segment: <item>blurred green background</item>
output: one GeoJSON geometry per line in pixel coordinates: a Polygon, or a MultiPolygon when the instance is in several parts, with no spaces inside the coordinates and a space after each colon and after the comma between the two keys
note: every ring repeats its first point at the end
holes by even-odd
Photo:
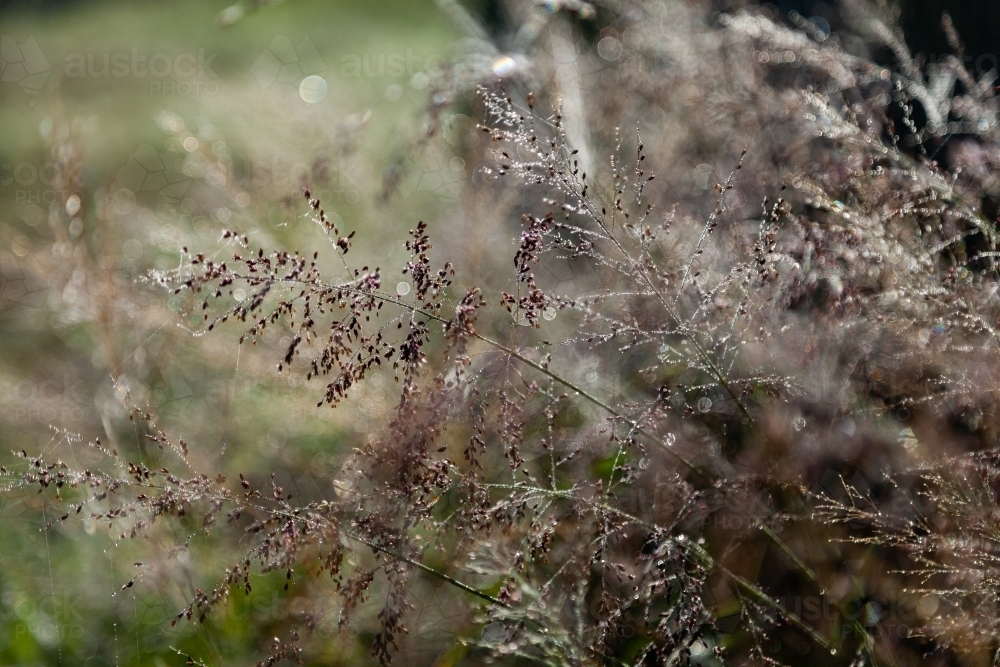
{"type": "MultiPolygon", "coordinates": [[[[276,470],[298,495],[328,496],[343,453],[361,442],[391,404],[378,377],[357,389],[355,402],[341,410],[317,409],[316,381],[304,392],[304,375],[273,373],[280,337],[271,334],[239,359],[235,327],[211,337],[193,337],[178,320],[179,301],[140,280],[148,270],[176,267],[182,247],[214,248],[223,229],[258,230],[253,242],[313,250],[326,242],[304,215],[301,186],[308,182],[346,229],[356,230],[358,261],[399,268],[406,259],[402,233],[419,219],[441,214],[468,176],[462,157],[468,117],[430,118],[445,60],[459,36],[449,17],[428,0],[342,1],[281,3],[256,9],[217,2],[93,2],[22,4],[0,7],[3,58],[0,115],[0,450],[40,452],[86,468],[101,461],[67,433],[98,437],[152,467],[178,463],[143,440],[125,410],[126,389],[134,403],[156,410],[160,427],[191,443],[193,459],[209,469],[261,478],[276,470]],[[445,132],[427,132],[439,119],[445,132]]],[[[165,567],[147,562],[137,586],[120,591],[147,555],[160,556],[195,532],[182,521],[167,525],[163,544],[115,545],[105,525],[81,518],[41,531],[54,518],[34,490],[10,484],[0,517],[0,665],[179,665],[187,652],[212,665],[255,663],[273,635],[282,634],[294,615],[320,611],[332,588],[319,580],[293,590],[291,606],[282,593],[284,574],[259,579],[250,598],[241,595],[203,626],[168,623],[199,586],[209,587],[240,555],[197,537],[165,567]]],[[[365,627],[338,634],[335,617],[318,625],[315,645],[323,664],[355,664],[369,659],[365,627]]],[[[431,601],[419,624],[431,637],[437,611],[431,601]]]]}

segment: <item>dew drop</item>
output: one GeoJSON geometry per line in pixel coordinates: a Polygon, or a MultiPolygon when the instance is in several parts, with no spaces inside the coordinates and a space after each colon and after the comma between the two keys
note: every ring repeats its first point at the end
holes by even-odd
{"type": "Polygon", "coordinates": [[[900,431],[897,437],[897,442],[907,450],[912,451],[918,444],[918,440],[912,428],[905,428],[900,431]]]}
{"type": "Polygon", "coordinates": [[[325,98],[328,89],[326,81],[321,76],[315,75],[311,75],[304,78],[299,86],[299,94],[302,100],[308,103],[314,104],[320,102],[325,98]]]}
{"type": "Polygon", "coordinates": [[[506,629],[502,623],[498,621],[494,621],[483,628],[481,635],[484,642],[490,644],[495,644],[502,643],[506,638],[506,629]]]}
{"type": "Polygon", "coordinates": [[[396,101],[400,99],[404,90],[401,85],[394,83],[387,86],[384,93],[385,99],[389,101],[396,101]]]}
{"type": "Polygon", "coordinates": [[[620,41],[614,37],[609,35],[601,39],[598,44],[598,54],[604,59],[608,61],[613,61],[618,59],[622,54],[622,45],[620,41]]]}
{"type": "Polygon", "coordinates": [[[287,440],[287,434],[285,430],[279,427],[276,427],[269,430],[266,436],[266,442],[274,448],[277,448],[285,444],[287,440]]]}
{"type": "Polygon", "coordinates": [[[225,26],[233,25],[243,18],[245,11],[242,5],[238,4],[235,4],[228,7],[221,12],[218,17],[221,24],[225,26]]]}
{"type": "Polygon", "coordinates": [[[403,281],[398,283],[396,287],[397,293],[402,296],[408,295],[411,289],[409,283],[403,281]]]}
{"type": "Polygon", "coordinates": [[[128,239],[123,245],[122,255],[129,261],[136,261],[142,257],[143,253],[143,247],[141,243],[134,239],[128,239]]]}
{"type": "Polygon", "coordinates": [[[938,608],[939,604],[939,599],[934,595],[924,595],[918,602],[916,606],[917,613],[926,618],[929,618],[934,615],[938,608]]]}
{"type": "Polygon", "coordinates": [[[494,74],[499,77],[504,78],[511,76],[517,69],[517,65],[513,58],[505,55],[498,58],[492,63],[492,70],[494,74]]]}
{"type": "Polygon", "coordinates": [[[429,82],[429,77],[424,72],[416,72],[411,78],[409,83],[412,88],[419,90],[425,89],[429,82]]]}
{"type": "Polygon", "coordinates": [[[81,207],[81,200],[78,194],[73,194],[67,199],[65,207],[67,213],[71,216],[75,216],[79,211],[81,207]]]}
{"type": "Polygon", "coordinates": [[[698,410],[703,413],[706,413],[710,411],[712,407],[712,401],[707,397],[703,397],[697,401],[697,406],[698,410]]]}
{"type": "Polygon", "coordinates": [[[801,431],[806,425],[806,421],[802,416],[796,417],[793,421],[793,426],[796,431],[801,431]]]}
{"type": "MultiPolygon", "coordinates": [[[[130,190],[126,189],[122,189],[116,191],[111,200],[112,207],[116,213],[124,215],[129,213],[135,208],[136,200],[134,193],[130,190]]],[[[29,220],[28,225],[33,224],[29,220]]]]}

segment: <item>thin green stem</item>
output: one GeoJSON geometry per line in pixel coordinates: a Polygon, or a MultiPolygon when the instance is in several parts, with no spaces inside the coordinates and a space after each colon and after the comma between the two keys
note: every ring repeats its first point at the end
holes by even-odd
{"type": "Polygon", "coordinates": [[[367,546],[373,550],[405,563],[435,577],[440,579],[468,593],[501,607],[509,607],[509,605],[485,592],[426,565],[401,554],[392,551],[355,535],[349,533],[345,534],[351,539],[367,546]]]}

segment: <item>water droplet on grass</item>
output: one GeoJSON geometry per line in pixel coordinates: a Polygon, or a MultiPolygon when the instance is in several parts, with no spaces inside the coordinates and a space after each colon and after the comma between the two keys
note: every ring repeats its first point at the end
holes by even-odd
{"type": "Polygon", "coordinates": [[[614,37],[609,35],[601,39],[598,44],[598,54],[604,59],[608,61],[613,61],[618,59],[622,53],[622,45],[620,41],[614,37]]]}
{"type": "Polygon", "coordinates": [[[517,65],[513,58],[506,56],[501,56],[494,61],[492,65],[492,70],[495,75],[499,77],[504,78],[511,76],[517,69],[517,65]]]}
{"type": "Polygon", "coordinates": [[[328,90],[327,82],[321,76],[315,75],[311,75],[304,78],[299,86],[299,95],[305,102],[314,104],[324,100],[328,90]]]}

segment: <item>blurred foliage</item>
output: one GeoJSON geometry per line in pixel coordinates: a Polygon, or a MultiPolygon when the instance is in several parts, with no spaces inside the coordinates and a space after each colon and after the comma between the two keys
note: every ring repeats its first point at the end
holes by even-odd
{"type": "MultiPolygon", "coordinates": [[[[315,405],[323,384],[295,370],[278,375],[274,363],[288,346],[287,333],[269,331],[255,347],[237,347],[235,328],[192,336],[202,321],[178,317],[188,303],[142,284],[147,270],[176,267],[187,252],[216,247],[223,230],[256,228],[255,245],[313,251],[327,240],[304,220],[301,186],[311,186],[332,218],[356,233],[353,264],[380,264],[385,276],[398,276],[405,262],[404,233],[420,219],[441,221],[442,245],[459,257],[468,277],[496,287],[510,279],[495,269],[501,236],[516,229],[519,213],[542,200],[538,192],[493,190],[474,166],[485,154],[474,122],[483,118],[472,84],[522,63],[505,62],[500,50],[523,47],[518,21],[497,1],[470,2],[476,21],[444,0],[238,2],[22,2],[0,2],[4,66],[0,98],[0,450],[66,456],[82,469],[98,462],[76,439],[97,437],[127,458],[157,469],[166,460],[126,405],[155,409],[158,425],[191,443],[191,460],[235,480],[241,473],[263,488],[271,476],[300,500],[332,497],[345,456],[386,423],[393,408],[389,373],[372,375],[336,411],[315,405]],[[461,53],[467,69],[447,66],[454,53],[461,53]]],[[[333,597],[333,583],[305,572],[255,575],[253,591],[195,625],[169,622],[199,589],[209,590],[244,546],[201,531],[188,517],[165,519],[151,544],[131,544],[92,519],[58,522],[35,489],[12,485],[0,502],[0,663],[23,665],[252,665],[273,642],[333,597]]],[[[710,180],[731,169],[746,138],[721,132],[712,118],[693,118],[710,94],[684,83],[663,93],[655,114],[634,113],[663,134],[665,173],[687,212],[703,212],[710,180]]],[[[472,664],[482,656],[455,635],[470,612],[455,605],[438,580],[414,580],[413,641],[402,660],[437,665],[472,664]]],[[[372,619],[340,632],[333,622],[315,627],[308,660],[325,665],[365,664],[377,625],[372,619]]],[[[872,547],[837,575],[839,598],[864,610],[867,580],[877,580],[882,554],[872,547]]],[[[786,590],[797,583],[773,549],[748,541],[759,553],[739,564],[747,577],[786,590]]],[[[595,153],[611,154],[625,103],[608,93],[593,105],[595,153]]],[[[603,66],[619,57],[623,39],[602,16],[571,24],[588,40],[620,51],[587,57],[603,66]]],[[[616,366],[614,393],[646,390],[635,369],[650,361],[635,354],[616,366]]],[[[771,13],[798,11],[841,27],[825,2],[778,2],[771,13]]],[[[618,455],[592,460],[588,473],[613,485],[624,479],[618,455]]],[[[725,446],[746,446],[738,419],[715,425],[725,446]]],[[[723,627],[740,611],[735,598],[724,599],[714,611],[723,627]]],[[[920,27],[925,4],[906,4],[905,25],[920,27]]],[[[572,430],[589,421],[567,411],[551,427],[572,430]]],[[[598,365],[583,357],[574,371],[596,384],[598,365]]],[[[787,464],[820,475],[826,460],[799,462],[790,454],[787,464]]],[[[597,86],[607,93],[623,80],[609,68],[597,86]]],[[[502,579],[482,574],[481,590],[498,596],[502,579]]],[[[719,117],[730,121],[751,105],[742,98],[719,117]]],[[[705,68],[709,58],[692,46],[684,61],[705,68]]],[[[507,334],[508,321],[484,323],[497,338],[507,334]]],[[[977,33],[974,54],[989,53],[989,38],[977,33]]],[[[427,565],[446,570],[447,558],[432,551],[427,565]]],[[[786,652],[801,650],[801,638],[782,636],[786,652]]],[[[732,86],[714,96],[717,101],[748,92],[732,86]]],[[[360,606],[372,618],[381,606],[376,599],[360,606]]],[[[544,432],[542,420],[527,424],[529,436],[544,432]]],[[[784,136],[760,130],[784,151],[784,136]]],[[[824,621],[849,614],[823,608],[824,621]]],[[[758,388],[752,398],[764,405],[770,396],[758,388]]],[[[969,12],[954,12],[961,33],[969,12]]],[[[667,377],[681,376],[662,356],[667,377]]],[[[623,641],[622,656],[640,651],[623,641]]],[[[595,189],[611,187],[605,172],[595,189]]],[[[649,51],[661,66],[667,54],[649,51]]],[[[553,282],[578,279],[552,273],[553,282]]],[[[802,544],[820,542],[806,531],[802,544]]],[[[745,3],[717,2],[721,10],[745,3]]]]}
{"type": "MultiPolygon", "coordinates": [[[[276,377],[268,358],[239,360],[232,341],[195,338],[174,326],[166,298],[158,294],[151,304],[134,302],[135,282],[149,268],[175,265],[181,245],[217,240],[223,226],[254,216],[268,221],[267,231],[278,243],[308,246],[322,242],[312,229],[289,224],[296,216],[280,202],[299,195],[301,180],[324,183],[340,217],[367,221],[359,235],[372,239],[399,227],[401,214],[431,216],[445,201],[432,185],[441,180],[432,163],[425,183],[405,184],[407,197],[382,198],[382,168],[420,135],[428,91],[418,75],[442,61],[457,35],[430,0],[289,2],[248,14],[227,29],[218,18],[227,5],[219,2],[125,2],[5,3],[1,20],[5,61],[22,60],[44,78],[37,85],[8,69],[0,94],[0,269],[0,449],[42,451],[51,448],[54,428],[105,438],[153,466],[159,454],[141,442],[113,390],[111,376],[126,379],[136,398],[155,406],[162,421],[199,443],[200,456],[229,472],[264,477],[273,471],[324,492],[342,457],[385,412],[384,395],[375,385],[364,400],[336,416],[296,389],[302,378],[276,377]],[[189,125],[208,159],[227,158],[237,178],[221,190],[206,183],[204,172],[170,173],[185,150],[169,130],[173,121],[189,125]],[[59,229],[51,207],[63,207],[55,172],[71,160],[71,186],[82,194],[81,229],[59,229]],[[104,308],[85,303],[82,273],[59,275],[86,252],[88,266],[108,279],[104,308]],[[136,180],[136,157],[143,168],[181,187],[164,191],[154,179],[109,214],[101,209],[125,183],[136,180]],[[306,74],[321,75],[329,88],[315,105],[302,100],[298,86],[306,74]]],[[[32,492],[3,499],[0,583],[0,663],[24,665],[176,665],[185,661],[172,647],[218,664],[247,664],[286,622],[286,606],[276,601],[284,580],[265,578],[223,615],[208,619],[205,626],[171,628],[167,621],[224,556],[196,539],[190,546],[190,576],[115,592],[135,569],[133,549],[86,536],[108,531],[90,520],[41,533],[48,518],[32,492]]],[[[328,664],[352,664],[356,637],[333,631],[328,664]]],[[[401,241],[377,249],[381,261],[403,260],[401,241]]],[[[182,542],[188,531],[181,522],[167,531],[182,542]]]]}

